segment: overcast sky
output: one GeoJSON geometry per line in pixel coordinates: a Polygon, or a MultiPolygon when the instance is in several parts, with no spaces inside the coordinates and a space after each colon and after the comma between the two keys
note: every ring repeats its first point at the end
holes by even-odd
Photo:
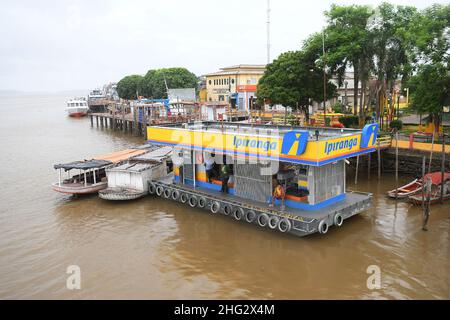
{"type": "MultiPolygon", "coordinates": [[[[148,69],[183,66],[198,75],[215,71],[221,67],[237,64],[261,64],[266,62],[266,0],[126,0],[120,1],[108,0],[18,1],[2,0],[0,6],[0,90],[43,91],[54,91],[88,89],[99,87],[108,81],[117,81],[127,74],[145,74],[148,69]]],[[[362,3],[362,1],[317,0],[313,1],[271,0],[271,53],[272,59],[285,51],[298,49],[305,38],[313,32],[320,31],[325,22],[323,13],[332,3],[343,4],[362,3]]],[[[424,8],[434,2],[445,3],[449,1],[399,0],[392,3],[424,8]]],[[[365,4],[376,5],[383,1],[365,0],[365,4]]]]}

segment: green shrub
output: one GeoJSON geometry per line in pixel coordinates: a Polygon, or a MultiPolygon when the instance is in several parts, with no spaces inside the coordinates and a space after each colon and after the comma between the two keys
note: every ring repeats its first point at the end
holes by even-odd
{"type": "Polygon", "coordinates": [[[337,102],[332,108],[335,113],[343,113],[344,107],[342,103],[341,102],[337,102]]]}
{"type": "Polygon", "coordinates": [[[399,131],[402,129],[403,125],[403,124],[401,120],[392,120],[390,123],[390,128],[393,129],[397,129],[395,130],[399,131]]]}
{"type": "Polygon", "coordinates": [[[359,120],[358,116],[352,115],[351,116],[347,116],[339,117],[339,122],[343,124],[344,126],[348,128],[351,127],[358,127],[359,125],[359,120]]]}

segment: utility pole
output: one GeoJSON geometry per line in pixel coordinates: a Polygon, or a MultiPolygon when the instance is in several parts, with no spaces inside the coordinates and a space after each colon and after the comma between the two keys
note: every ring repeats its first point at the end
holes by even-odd
{"type": "Polygon", "coordinates": [[[344,109],[346,112],[347,108],[347,91],[348,81],[345,81],[344,83],[345,87],[344,104],[344,109]]]}
{"type": "Polygon", "coordinates": [[[267,64],[269,64],[271,62],[270,57],[270,11],[271,13],[270,6],[270,0],[267,0],[267,64]]]}
{"type": "Polygon", "coordinates": [[[405,88],[404,90],[406,91],[406,103],[408,109],[409,107],[409,88],[405,88]]]}

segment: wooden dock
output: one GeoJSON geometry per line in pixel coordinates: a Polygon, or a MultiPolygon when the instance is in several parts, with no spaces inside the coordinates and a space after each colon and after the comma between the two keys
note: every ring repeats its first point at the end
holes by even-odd
{"type": "Polygon", "coordinates": [[[155,125],[184,123],[194,121],[201,120],[201,114],[195,111],[194,105],[189,109],[186,107],[183,113],[179,112],[176,114],[167,116],[167,115],[161,112],[162,106],[147,105],[148,106],[131,106],[123,104],[112,104],[108,107],[107,112],[91,113],[89,115],[91,123],[91,127],[94,127],[94,122],[97,127],[108,128],[114,131],[119,131],[128,132],[136,136],[143,136],[147,140],[147,126],[155,125]]]}
{"type": "Polygon", "coordinates": [[[101,113],[92,113],[89,115],[91,123],[91,127],[94,127],[94,121],[97,127],[105,128],[109,128],[115,131],[119,131],[128,132],[133,134],[137,136],[146,136],[146,126],[149,124],[148,121],[144,122],[139,122],[139,120],[136,121],[131,114],[123,114],[101,113]]]}

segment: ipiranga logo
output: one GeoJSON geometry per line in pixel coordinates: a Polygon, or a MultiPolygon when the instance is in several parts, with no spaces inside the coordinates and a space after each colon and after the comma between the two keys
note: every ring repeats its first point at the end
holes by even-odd
{"type": "Polygon", "coordinates": [[[267,152],[267,151],[272,150],[276,150],[277,148],[277,142],[273,142],[266,140],[266,141],[253,138],[249,138],[247,137],[243,138],[236,136],[234,136],[233,141],[233,146],[237,148],[241,147],[248,147],[252,148],[261,149],[267,152]]]}
{"type": "Polygon", "coordinates": [[[308,131],[291,131],[284,134],[281,153],[287,155],[291,155],[298,156],[302,155],[305,151],[308,141],[308,131]]]}
{"type": "Polygon", "coordinates": [[[356,147],[358,143],[358,139],[356,138],[351,138],[353,139],[348,139],[335,142],[326,142],[325,145],[324,151],[328,156],[332,151],[341,150],[346,150],[344,149],[352,150],[354,146],[355,147],[356,147]]]}
{"type": "Polygon", "coordinates": [[[362,129],[361,138],[361,143],[360,148],[366,148],[375,145],[377,139],[377,135],[379,127],[378,123],[371,123],[373,124],[368,124],[362,129]]]}

